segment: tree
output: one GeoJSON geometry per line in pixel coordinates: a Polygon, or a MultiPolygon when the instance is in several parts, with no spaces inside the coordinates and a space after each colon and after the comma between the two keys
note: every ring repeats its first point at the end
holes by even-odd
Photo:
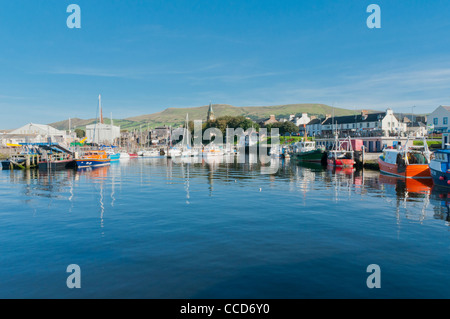
{"type": "Polygon", "coordinates": [[[282,129],[284,132],[283,134],[287,133],[291,134],[294,133],[298,133],[299,131],[299,127],[294,124],[293,122],[287,121],[282,124],[282,129]]]}
{"type": "Polygon", "coordinates": [[[84,130],[78,128],[76,129],[75,130],[75,131],[77,138],[84,138],[86,135],[84,130]]]}
{"type": "Polygon", "coordinates": [[[287,122],[280,122],[269,124],[266,127],[269,133],[274,128],[278,128],[280,136],[281,135],[285,135],[286,133],[290,134],[299,132],[299,127],[298,127],[293,123],[289,121],[285,121],[287,122]]]}

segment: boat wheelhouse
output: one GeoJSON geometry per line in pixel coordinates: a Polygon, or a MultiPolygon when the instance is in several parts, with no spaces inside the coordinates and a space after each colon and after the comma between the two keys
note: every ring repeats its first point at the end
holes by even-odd
{"type": "Polygon", "coordinates": [[[324,155],[324,149],[322,148],[317,148],[316,146],[316,142],[314,141],[306,141],[302,140],[301,142],[298,142],[293,145],[293,151],[292,156],[296,159],[300,161],[309,162],[321,162],[324,155]]]}

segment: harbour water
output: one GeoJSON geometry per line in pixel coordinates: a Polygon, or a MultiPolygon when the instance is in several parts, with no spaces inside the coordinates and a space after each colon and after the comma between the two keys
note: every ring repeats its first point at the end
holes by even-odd
{"type": "Polygon", "coordinates": [[[450,239],[447,191],[435,189],[425,184],[384,177],[373,171],[330,171],[317,166],[300,166],[288,161],[280,163],[280,170],[274,175],[262,174],[259,164],[230,164],[211,162],[191,163],[176,163],[164,158],[151,159],[132,159],[90,171],[79,172],[68,170],[49,173],[36,170],[20,171],[0,171],[0,298],[448,298],[450,294],[450,279],[448,275],[450,239]],[[68,289],[66,267],[75,263],[81,267],[81,289],[68,289]],[[381,288],[368,289],[366,282],[368,276],[367,265],[378,264],[381,270],[381,288]]]}

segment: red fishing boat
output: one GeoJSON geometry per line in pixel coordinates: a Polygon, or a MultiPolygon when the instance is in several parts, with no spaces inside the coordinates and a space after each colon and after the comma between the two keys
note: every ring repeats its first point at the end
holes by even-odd
{"type": "Polygon", "coordinates": [[[399,177],[419,179],[426,178],[431,178],[429,166],[431,155],[431,153],[428,148],[426,141],[424,141],[424,146],[398,146],[395,148],[388,148],[383,151],[383,155],[379,156],[378,163],[382,173],[399,177]]]}
{"type": "Polygon", "coordinates": [[[334,145],[332,149],[328,151],[328,155],[327,162],[328,166],[334,167],[345,168],[349,168],[347,167],[353,168],[356,163],[354,159],[354,152],[352,148],[352,144],[350,138],[346,139],[342,141],[339,141],[337,135],[335,137],[335,141],[334,145]]]}

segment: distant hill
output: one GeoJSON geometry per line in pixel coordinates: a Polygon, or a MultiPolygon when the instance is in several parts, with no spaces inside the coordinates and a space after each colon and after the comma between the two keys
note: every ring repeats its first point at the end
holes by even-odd
{"type": "MultiPolygon", "coordinates": [[[[291,114],[298,115],[302,113],[308,113],[309,116],[313,115],[323,117],[327,114],[338,116],[351,115],[362,112],[359,110],[351,110],[340,108],[334,108],[330,106],[322,104],[294,104],[270,106],[237,107],[224,104],[212,104],[213,110],[216,117],[225,116],[244,116],[255,120],[267,118],[272,114],[278,117],[287,117],[291,114]]],[[[206,120],[207,111],[209,106],[204,106],[189,108],[168,108],[161,112],[122,119],[114,119],[114,124],[120,126],[122,130],[138,129],[140,127],[146,128],[147,126],[154,127],[162,125],[167,125],[176,126],[184,123],[187,113],[190,120],[206,120]]],[[[83,128],[87,125],[95,123],[95,119],[85,120],[76,118],[71,120],[72,129],[77,128],[83,128]]],[[[58,129],[69,129],[69,120],[49,124],[58,129]]],[[[105,123],[110,123],[109,119],[105,119],[105,123]]]]}
{"type": "MultiPolygon", "coordinates": [[[[333,113],[333,108],[323,104],[295,104],[271,106],[237,107],[224,104],[212,104],[213,110],[216,117],[228,115],[231,116],[243,116],[248,117],[254,120],[258,119],[267,118],[272,114],[278,117],[286,117],[292,114],[299,115],[302,113],[307,113],[310,115],[323,116],[333,113]]],[[[161,112],[129,118],[125,119],[140,122],[159,123],[182,123],[185,119],[187,113],[190,119],[197,119],[206,120],[207,111],[209,106],[200,106],[202,107],[184,108],[169,108],[161,112]]],[[[350,115],[361,112],[338,108],[334,108],[334,112],[335,116],[350,115]]]]}

